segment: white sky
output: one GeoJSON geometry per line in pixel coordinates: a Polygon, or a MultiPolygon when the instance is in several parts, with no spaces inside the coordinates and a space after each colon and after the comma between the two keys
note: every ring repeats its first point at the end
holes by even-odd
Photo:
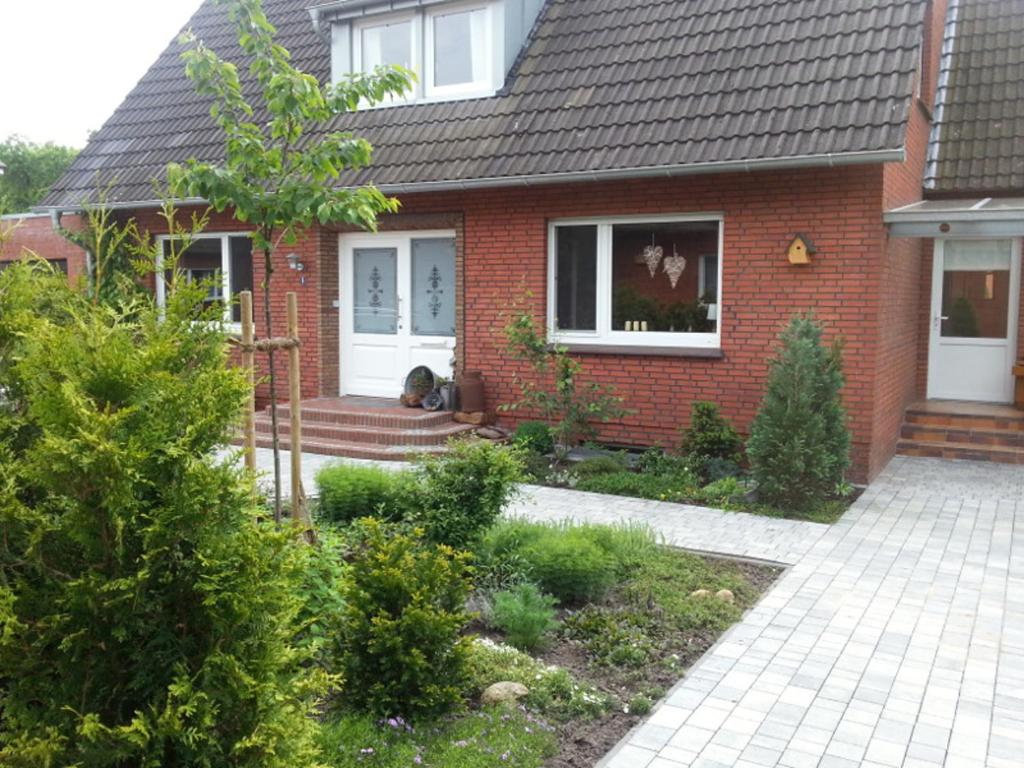
{"type": "Polygon", "coordinates": [[[49,141],[77,147],[85,145],[89,131],[98,129],[198,8],[202,0],[0,0],[0,140],[15,133],[40,144],[49,141]]]}

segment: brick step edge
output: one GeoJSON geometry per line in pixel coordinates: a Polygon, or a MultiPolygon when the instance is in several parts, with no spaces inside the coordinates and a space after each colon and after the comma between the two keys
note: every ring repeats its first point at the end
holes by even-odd
{"type": "MultiPolygon", "coordinates": [[[[302,440],[302,452],[310,454],[381,461],[409,461],[421,454],[437,454],[446,452],[446,446],[388,446],[338,441],[307,439],[302,440]]],[[[256,444],[258,448],[272,448],[272,439],[267,435],[257,435],[256,444]]],[[[282,436],[279,440],[280,450],[291,450],[291,443],[287,437],[282,436]]]]}
{"type": "Polygon", "coordinates": [[[936,425],[904,423],[901,428],[901,439],[917,442],[939,442],[960,444],[972,446],[986,446],[1018,448],[1024,448],[1024,431],[1005,429],[988,429],[955,427],[936,425]]]}
{"type": "Polygon", "coordinates": [[[938,413],[910,409],[905,413],[904,425],[943,427],[964,430],[1003,430],[1019,432],[1024,432],[1024,411],[1018,416],[984,416],[964,414],[938,413]]]}
{"type": "Polygon", "coordinates": [[[907,440],[901,439],[897,444],[897,454],[907,456],[954,459],[1024,465],[1024,448],[1018,448],[973,444],[907,440]]]}
{"type": "MultiPolygon", "coordinates": [[[[420,409],[408,408],[409,414],[373,413],[370,409],[357,411],[326,409],[311,407],[302,407],[302,423],[314,423],[337,426],[408,429],[420,429],[447,424],[453,422],[453,411],[427,411],[420,409]]],[[[279,420],[287,421],[290,417],[290,408],[286,405],[279,405],[278,410],[279,420]]],[[[269,408],[257,415],[269,418],[269,408]]]]}
{"type": "MultiPolygon", "coordinates": [[[[452,422],[426,428],[404,429],[389,427],[364,427],[302,422],[303,439],[358,443],[382,446],[421,446],[444,445],[451,438],[472,431],[473,427],[452,422]]],[[[269,435],[272,429],[269,417],[256,417],[255,426],[258,434],[269,435]]],[[[280,435],[291,435],[291,424],[285,420],[278,424],[280,435]]]]}

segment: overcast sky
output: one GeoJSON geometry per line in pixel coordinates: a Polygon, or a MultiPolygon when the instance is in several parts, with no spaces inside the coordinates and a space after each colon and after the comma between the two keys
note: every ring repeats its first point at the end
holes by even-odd
{"type": "Polygon", "coordinates": [[[77,147],[85,145],[89,131],[98,129],[200,5],[201,0],[0,0],[0,140],[15,133],[40,144],[49,141],[77,147]]]}

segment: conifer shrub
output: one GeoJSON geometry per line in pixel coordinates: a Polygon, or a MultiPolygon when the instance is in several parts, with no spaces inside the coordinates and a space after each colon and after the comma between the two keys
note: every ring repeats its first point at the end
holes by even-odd
{"type": "Polygon", "coordinates": [[[554,438],[551,427],[543,421],[528,420],[519,423],[512,436],[513,443],[530,452],[545,456],[554,451],[554,438]]]}
{"type": "Polygon", "coordinates": [[[760,500],[776,506],[805,510],[819,504],[836,491],[849,465],[850,437],[841,400],[843,381],[840,348],[826,349],[822,342],[822,329],[812,317],[797,315],[781,334],[777,355],[771,365],[765,396],[753,423],[747,451],[760,500]]]}
{"type": "Polygon", "coordinates": [[[110,306],[72,291],[61,278],[23,264],[0,274],[0,387],[7,393],[0,414],[0,705],[0,764],[7,766],[217,766],[281,768],[316,764],[315,721],[311,715],[329,679],[308,662],[313,651],[296,641],[309,549],[290,531],[260,522],[253,500],[252,479],[228,463],[217,463],[212,452],[228,441],[247,395],[246,376],[231,367],[218,309],[202,310],[206,288],[177,281],[161,311],[146,297],[110,306]]]}
{"type": "Polygon", "coordinates": [[[543,594],[533,583],[522,583],[510,589],[495,594],[493,599],[492,620],[493,624],[504,632],[509,643],[515,647],[527,651],[533,650],[541,645],[545,635],[557,626],[555,619],[555,606],[557,601],[551,596],[543,594]]]}
{"type": "MultiPolygon", "coordinates": [[[[721,415],[716,403],[704,401],[695,401],[692,406],[690,426],[683,432],[681,447],[684,454],[702,465],[706,465],[710,462],[729,462],[738,466],[742,456],[742,442],[739,435],[729,422],[721,415]]],[[[706,477],[707,480],[718,479],[706,477]]]]}
{"type": "Polygon", "coordinates": [[[345,604],[338,633],[338,655],[346,680],[344,704],[382,716],[399,715],[409,717],[438,716],[458,706],[466,675],[465,663],[470,641],[460,633],[470,618],[464,608],[470,589],[467,555],[444,545],[425,544],[419,537],[420,532],[407,533],[395,530],[378,520],[369,518],[356,522],[357,545],[350,557],[352,567],[341,591],[345,604]]]}

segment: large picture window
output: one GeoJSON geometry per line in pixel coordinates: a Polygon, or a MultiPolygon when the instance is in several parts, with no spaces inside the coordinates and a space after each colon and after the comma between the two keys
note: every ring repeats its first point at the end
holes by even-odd
{"type": "Polygon", "coordinates": [[[554,337],[564,343],[643,347],[719,347],[722,223],[720,217],[679,216],[644,219],[570,220],[553,222],[550,229],[549,322],[554,337]]]}
{"type": "MultiPolygon", "coordinates": [[[[225,321],[234,324],[241,324],[240,308],[233,299],[243,290],[253,291],[252,240],[248,234],[203,234],[195,237],[187,249],[178,255],[177,267],[180,275],[189,282],[205,282],[208,288],[205,304],[223,306],[225,321]]],[[[167,284],[172,275],[162,269],[157,269],[156,290],[158,303],[163,305],[167,284]]],[[[158,237],[160,244],[160,254],[165,264],[171,253],[172,240],[167,236],[158,237]]]]}

